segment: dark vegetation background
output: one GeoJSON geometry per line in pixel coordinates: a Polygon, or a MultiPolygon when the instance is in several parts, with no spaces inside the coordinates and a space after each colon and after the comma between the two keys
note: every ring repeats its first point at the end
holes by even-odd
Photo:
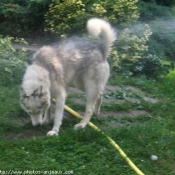
{"type": "MultiPolygon", "coordinates": [[[[111,65],[112,74],[118,73],[127,74],[131,76],[142,75],[149,77],[159,78],[167,74],[170,70],[174,68],[175,54],[175,1],[169,0],[154,0],[126,1],[96,1],[92,0],[78,1],[71,1],[67,0],[63,1],[53,0],[55,1],[45,0],[1,0],[0,5],[0,27],[1,43],[3,48],[3,43],[2,39],[8,36],[13,37],[7,39],[11,42],[15,37],[15,42],[22,42],[26,41],[30,44],[48,44],[69,36],[76,35],[86,35],[85,26],[86,20],[93,16],[108,19],[117,30],[118,39],[114,45],[109,61],[111,65]],[[24,40],[18,39],[20,38],[24,38],[24,40]]],[[[19,63],[24,64],[26,58],[12,49],[9,53],[0,59],[1,63],[0,68],[1,76],[6,72],[7,74],[2,77],[4,83],[0,83],[5,85],[12,84],[17,80],[12,81],[14,79],[13,75],[18,63],[20,70],[22,67],[19,63]],[[10,53],[13,55],[17,54],[18,60],[12,60],[8,57],[10,53]],[[7,75],[11,81],[5,82],[7,75]]],[[[5,47],[8,51],[10,47],[7,49],[7,43],[5,47]]],[[[20,72],[22,76],[22,70],[17,71],[20,72]]]]}

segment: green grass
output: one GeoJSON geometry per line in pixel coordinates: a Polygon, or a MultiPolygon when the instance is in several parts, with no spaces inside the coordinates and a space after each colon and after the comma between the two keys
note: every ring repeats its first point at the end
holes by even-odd
{"type": "MultiPolygon", "coordinates": [[[[23,171],[29,170],[44,171],[70,171],[69,174],[82,175],[99,175],[103,174],[108,175],[114,174],[119,175],[132,175],[136,174],[129,166],[119,153],[109,142],[104,136],[88,127],[84,130],[74,131],[73,127],[80,119],[70,119],[64,120],[58,136],[50,137],[44,136],[53,124],[49,124],[40,128],[34,128],[31,124],[26,113],[19,107],[19,86],[9,88],[5,87],[0,87],[0,165],[0,171],[10,170],[23,171]],[[20,122],[22,118],[26,122],[20,122]]],[[[133,109],[137,109],[139,105],[150,114],[134,117],[123,117],[113,116],[106,118],[92,118],[92,122],[100,128],[118,144],[143,173],[150,175],[175,175],[175,168],[174,164],[175,160],[175,92],[175,72],[171,72],[170,74],[158,81],[143,79],[145,78],[134,78],[130,79],[119,77],[109,81],[114,85],[132,85],[141,88],[145,93],[153,97],[158,98],[159,102],[154,104],[141,100],[141,104],[134,104],[126,101],[122,104],[111,103],[102,105],[102,112],[113,111],[113,112],[126,111],[133,109]],[[151,155],[157,155],[159,159],[153,162],[150,158],[151,155]]],[[[84,98],[84,95],[70,94],[66,104],[76,110],[84,110],[84,105],[75,104],[72,99],[75,97],[84,98]]],[[[121,92],[112,92],[109,98],[120,98],[121,92]]],[[[135,97],[140,98],[136,93],[127,92],[135,97]]]]}

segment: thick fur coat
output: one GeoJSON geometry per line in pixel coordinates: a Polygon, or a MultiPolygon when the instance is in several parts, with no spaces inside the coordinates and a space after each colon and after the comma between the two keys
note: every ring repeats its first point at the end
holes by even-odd
{"type": "Polygon", "coordinates": [[[74,37],[61,41],[50,46],[44,46],[39,51],[34,54],[32,65],[28,66],[22,82],[20,93],[21,99],[21,105],[26,112],[30,115],[33,125],[38,126],[48,121],[49,117],[49,111],[51,103],[51,99],[54,98],[56,102],[56,108],[54,118],[54,125],[51,131],[49,131],[47,135],[56,135],[59,131],[60,126],[62,122],[65,101],[66,99],[66,86],[73,86],[85,92],[86,96],[86,108],[84,117],[79,123],[75,125],[74,129],[84,128],[90,120],[93,114],[98,115],[100,111],[100,107],[102,99],[102,96],[104,89],[109,77],[109,65],[106,59],[109,55],[112,44],[116,40],[116,35],[114,30],[109,23],[101,19],[93,18],[87,21],[87,30],[91,36],[100,38],[100,45],[95,44],[78,37],[74,37]]]}

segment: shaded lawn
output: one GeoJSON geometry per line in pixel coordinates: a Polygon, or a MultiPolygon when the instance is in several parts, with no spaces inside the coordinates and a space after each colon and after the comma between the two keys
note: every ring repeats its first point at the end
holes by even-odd
{"type": "MultiPolygon", "coordinates": [[[[45,137],[45,133],[51,128],[51,124],[44,126],[38,129],[32,127],[26,113],[19,107],[19,86],[9,88],[1,86],[0,97],[0,131],[1,135],[0,148],[0,170],[47,170],[70,171],[76,174],[99,175],[104,174],[131,175],[135,173],[128,165],[125,161],[119,154],[101,134],[88,127],[84,130],[74,131],[73,127],[78,121],[78,119],[64,120],[59,136],[49,137],[45,137]],[[25,119],[21,123],[19,118],[25,119]],[[25,137],[18,137],[22,133],[25,137]],[[27,130],[31,133],[27,136],[27,130]]],[[[175,111],[175,98],[174,85],[175,85],[174,72],[172,72],[167,76],[158,82],[157,81],[141,79],[123,80],[122,84],[131,84],[141,88],[146,92],[159,99],[159,103],[153,104],[143,102],[142,106],[149,112],[149,115],[140,116],[133,118],[125,117],[121,118],[114,116],[107,118],[93,118],[92,122],[102,129],[116,141],[129,157],[145,174],[164,175],[171,175],[175,174],[175,169],[174,165],[175,159],[175,111]],[[151,155],[157,155],[159,159],[153,162],[150,158],[151,155]],[[111,127],[110,122],[115,122],[120,124],[115,127],[111,127]]],[[[68,100],[68,105],[76,110],[80,107],[68,100]]],[[[115,108],[110,108],[110,110],[115,111],[115,108]]],[[[107,107],[103,106],[103,111],[107,107]]],[[[129,108],[133,107],[129,105],[129,108]]]]}

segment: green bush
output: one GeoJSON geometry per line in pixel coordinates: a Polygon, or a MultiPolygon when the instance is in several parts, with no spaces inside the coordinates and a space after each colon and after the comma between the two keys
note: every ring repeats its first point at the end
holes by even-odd
{"type": "Polygon", "coordinates": [[[155,54],[155,55],[150,54],[149,41],[150,38],[152,34],[152,32],[148,24],[137,24],[129,28],[124,29],[119,35],[119,36],[114,46],[111,54],[109,60],[113,71],[124,73],[128,75],[144,75],[148,77],[158,78],[168,73],[169,71],[170,70],[174,69],[174,65],[170,63],[171,64],[164,64],[160,57],[155,54]]]}
{"type": "Polygon", "coordinates": [[[49,5],[52,2],[49,0],[26,0],[28,1],[20,0],[1,0],[0,5],[0,21],[1,25],[0,26],[0,30],[1,34],[5,35],[18,36],[22,37],[22,35],[25,36],[32,33],[33,34],[42,33],[42,32],[44,28],[44,14],[48,11],[49,5]]]}
{"type": "Polygon", "coordinates": [[[166,7],[175,2],[171,1],[163,1],[165,0],[159,1],[148,1],[144,2],[143,0],[138,2],[138,7],[140,14],[139,22],[140,21],[146,21],[149,25],[153,34],[152,34],[148,43],[149,47],[149,53],[161,57],[165,57],[169,59],[170,60],[175,61],[175,49],[174,45],[175,41],[175,37],[174,33],[175,29],[174,24],[174,20],[175,8],[171,7],[166,7]],[[168,5],[166,6],[161,6],[156,4],[168,5]]]}
{"type": "Polygon", "coordinates": [[[67,37],[67,35],[71,34],[83,33],[85,30],[86,21],[91,17],[99,17],[104,18],[110,21],[113,25],[117,24],[121,24],[123,25],[129,22],[136,20],[139,16],[139,15],[136,4],[137,4],[137,0],[132,1],[128,0],[108,1],[104,1],[96,0],[98,1],[90,0],[79,1],[71,0],[60,1],[58,0],[54,0],[52,5],[50,5],[50,8],[48,12],[45,16],[46,21],[47,25],[46,31],[51,31],[52,33],[56,33],[60,35],[62,37],[67,37]]]}
{"type": "Polygon", "coordinates": [[[175,61],[175,49],[174,45],[175,41],[175,33],[174,20],[168,20],[164,21],[163,19],[159,19],[161,20],[154,21],[150,23],[150,26],[153,32],[153,34],[150,39],[149,43],[150,49],[150,53],[151,53],[165,57],[170,60],[175,61]]]}
{"type": "Polygon", "coordinates": [[[0,85],[7,86],[12,86],[12,85],[21,83],[22,79],[22,75],[24,74],[25,67],[26,51],[23,50],[17,51],[11,46],[11,40],[14,39],[9,37],[3,38],[1,35],[0,38],[0,85]]]}
{"type": "Polygon", "coordinates": [[[145,21],[151,21],[156,20],[161,18],[168,19],[172,18],[172,13],[170,8],[168,7],[158,5],[154,2],[147,2],[139,1],[138,6],[139,11],[140,15],[140,19],[138,20],[145,21]]]}
{"type": "Polygon", "coordinates": [[[119,35],[117,41],[116,41],[111,54],[109,61],[111,58],[112,62],[112,66],[113,70],[118,69],[124,66],[127,67],[140,60],[144,54],[148,52],[148,47],[147,43],[149,39],[149,38],[152,33],[148,25],[135,25],[137,26],[129,29],[129,28],[124,29],[119,35]]]}
{"type": "Polygon", "coordinates": [[[164,64],[162,60],[155,55],[153,55],[149,54],[149,55],[142,56],[142,58],[138,61],[133,64],[129,67],[130,72],[134,75],[144,75],[148,78],[151,77],[155,78],[159,78],[169,73],[169,71],[174,69],[174,65],[173,63],[169,64],[164,64]]]}

